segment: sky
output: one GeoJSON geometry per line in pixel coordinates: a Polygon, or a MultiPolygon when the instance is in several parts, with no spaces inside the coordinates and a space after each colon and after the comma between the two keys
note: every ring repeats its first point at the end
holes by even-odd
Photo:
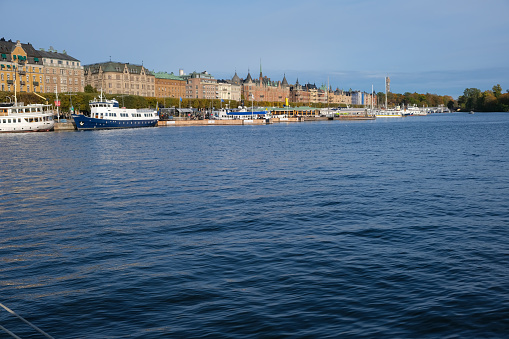
{"type": "Polygon", "coordinates": [[[389,76],[391,80],[391,92],[429,93],[457,97],[467,88],[478,88],[484,92],[499,83],[505,92],[509,87],[509,0],[297,0],[248,1],[238,0],[188,0],[184,1],[162,0],[131,1],[127,0],[47,1],[24,0],[22,4],[9,0],[0,0],[2,22],[0,37],[32,44],[36,49],[52,47],[60,52],[64,50],[85,65],[109,60],[142,65],[152,71],[178,72],[181,68],[186,73],[206,71],[218,79],[231,79],[236,72],[244,79],[249,71],[258,78],[261,64],[263,75],[275,80],[282,80],[285,74],[289,83],[328,84],[334,89],[370,91],[372,86],[376,92],[384,92],[384,77],[389,76]]]}

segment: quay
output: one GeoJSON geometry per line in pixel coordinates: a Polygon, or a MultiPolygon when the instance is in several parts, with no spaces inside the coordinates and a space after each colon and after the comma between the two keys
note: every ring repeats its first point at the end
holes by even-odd
{"type": "Polygon", "coordinates": [[[62,131],[75,130],[76,128],[74,121],[71,119],[72,120],[61,119],[59,122],[55,121],[54,130],[55,131],[62,131]]]}
{"type": "Polygon", "coordinates": [[[229,126],[238,125],[236,126],[245,125],[259,125],[279,123],[309,122],[316,121],[341,120],[374,120],[375,116],[355,115],[346,115],[342,116],[338,116],[333,118],[323,117],[295,117],[281,118],[259,119],[244,119],[206,120],[162,120],[158,121],[158,127],[194,126],[229,125],[229,126]]]}
{"type": "MultiPolygon", "coordinates": [[[[157,126],[162,127],[198,126],[231,126],[254,125],[261,125],[279,123],[311,122],[316,121],[341,120],[347,121],[352,120],[374,120],[375,116],[355,115],[341,115],[343,116],[327,117],[317,117],[305,116],[282,118],[258,119],[227,119],[223,120],[219,119],[210,120],[206,119],[202,120],[177,120],[179,119],[171,120],[159,120],[157,126]]],[[[71,119],[62,119],[58,122],[55,122],[54,131],[69,131],[76,130],[75,122],[71,119]]]]}

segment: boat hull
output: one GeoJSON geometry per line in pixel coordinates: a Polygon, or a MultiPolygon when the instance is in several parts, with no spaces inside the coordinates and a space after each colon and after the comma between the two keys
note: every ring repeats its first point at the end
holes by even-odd
{"type": "Polygon", "coordinates": [[[41,132],[52,131],[54,128],[54,120],[49,120],[48,116],[36,116],[13,115],[9,116],[0,116],[0,133],[13,133],[36,132],[41,132]]]}
{"type": "Polygon", "coordinates": [[[77,130],[85,130],[108,129],[117,129],[134,128],[149,127],[153,127],[157,125],[158,119],[127,119],[123,120],[119,119],[104,119],[88,117],[83,115],[72,115],[76,125],[77,130]]]}

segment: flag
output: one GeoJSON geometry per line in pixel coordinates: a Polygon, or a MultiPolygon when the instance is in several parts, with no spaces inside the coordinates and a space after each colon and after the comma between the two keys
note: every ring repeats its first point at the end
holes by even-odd
{"type": "Polygon", "coordinates": [[[180,102],[182,102],[182,97],[180,97],[180,102]]]}
{"type": "Polygon", "coordinates": [[[224,102],[223,98],[222,100],[221,98],[221,102],[224,102]]]}

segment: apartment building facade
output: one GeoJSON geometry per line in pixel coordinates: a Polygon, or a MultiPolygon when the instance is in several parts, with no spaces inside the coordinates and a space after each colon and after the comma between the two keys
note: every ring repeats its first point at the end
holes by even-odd
{"type": "Polygon", "coordinates": [[[187,81],[183,77],[179,76],[173,74],[173,72],[169,74],[165,72],[158,72],[154,73],[155,79],[155,96],[158,98],[186,98],[186,89],[187,81]]]}
{"type": "Polygon", "coordinates": [[[290,99],[290,86],[289,86],[285,75],[282,81],[273,81],[269,78],[263,75],[260,70],[260,77],[254,81],[249,72],[242,84],[242,96],[245,101],[252,101],[285,102],[287,98],[290,99]]]}
{"type": "Polygon", "coordinates": [[[0,41],[0,90],[11,92],[35,92],[39,93],[44,91],[43,74],[44,76],[44,66],[41,58],[38,53],[31,44],[22,44],[19,40],[15,42],[2,38],[0,41]]]}
{"type": "Polygon", "coordinates": [[[108,62],[92,64],[84,66],[85,85],[90,85],[96,89],[109,94],[120,94],[135,95],[147,97],[155,97],[155,76],[147,69],[142,65],[109,61],[108,62]]]}
{"type": "Polygon", "coordinates": [[[191,99],[219,99],[219,94],[217,80],[211,75],[205,71],[200,73],[194,72],[188,75],[182,75],[187,80],[186,89],[186,98],[191,99]]]}
{"type": "Polygon", "coordinates": [[[65,92],[83,92],[85,84],[84,81],[84,69],[79,60],[67,54],[65,50],[61,53],[51,47],[47,51],[40,49],[38,53],[43,62],[44,68],[44,92],[56,92],[60,93],[65,92]]]}

